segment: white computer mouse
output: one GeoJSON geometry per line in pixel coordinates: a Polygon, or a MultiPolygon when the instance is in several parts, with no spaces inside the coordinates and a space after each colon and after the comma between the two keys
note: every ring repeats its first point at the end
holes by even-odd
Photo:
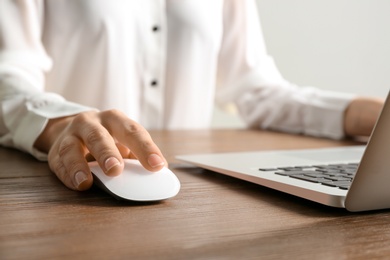
{"type": "Polygon", "coordinates": [[[119,175],[114,177],[110,177],[105,174],[96,161],[89,162],[90,169],[94,176],[94,182],[100,187],[107,191],[116,198],[134,201],[158,201],[167,199],[176,196],[180,189],[180,182],[176,176],[172,171],[165,167],[159,171],[155,172],[148,171],[142,166],[138,160],[130,159],[124,159],[124,171],[119,175]]]}

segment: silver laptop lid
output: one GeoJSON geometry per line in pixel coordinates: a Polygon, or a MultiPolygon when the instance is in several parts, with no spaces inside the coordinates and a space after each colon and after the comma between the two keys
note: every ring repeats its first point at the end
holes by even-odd
{"type": "Polygon", "coordinates": [[[384,106],[368,143],[357,172],[349,191],[346,200],[346,208],[350,211],[362,211],[380,209],[390,208],[390,100],[388,95],[384,106]]]}

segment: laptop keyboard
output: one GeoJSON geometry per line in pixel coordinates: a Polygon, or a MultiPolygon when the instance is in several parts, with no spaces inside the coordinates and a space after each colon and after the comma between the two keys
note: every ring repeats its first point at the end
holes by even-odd
{"type": "Polygon", "coordinates": [[[335,164],[323,165],[301,166],[286,167],[270,168],[260,168],[259,170],[264,172],[271,171],[276,174],[288,177],[302,180],[338,188],[348,190],[351,184],[357,169],[359,163],[350,163],[346,164],[335,164]]]}

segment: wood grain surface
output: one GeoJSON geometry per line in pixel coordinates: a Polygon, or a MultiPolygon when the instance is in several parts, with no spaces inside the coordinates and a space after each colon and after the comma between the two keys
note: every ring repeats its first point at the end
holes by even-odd
{"type": "Polygon", "coordinates": [[[29,155],[10,149],[0,148],[0,259],[373,259],[390,258],[390,210],[357,214],[324,206],[236,179],[182,164],[175,160],[175,155],[204,152],[220,152],[235,151],[310,148],[361,144],[355,141],[338,141],[272,132],[245,130],[200,130],[196,131],[151,131],[153,138],[171,163],[171,169],[176,173],[182,184],[181,192],[174,198],[158,203],[134,203],[115,200],[104,192],[95,187],[85,192],[76,192],[68,189],[58,181],[45,162],[39,162],[29,155]]]}

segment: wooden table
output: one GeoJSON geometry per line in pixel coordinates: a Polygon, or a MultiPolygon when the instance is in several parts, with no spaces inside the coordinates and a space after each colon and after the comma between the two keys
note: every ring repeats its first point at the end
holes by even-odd
{"type": "Polygon", "coordinates": [[[390,257],[390,210],[379,211],[361,214],[353,214],[341,209],[331,208],[229,177],[195,168],[182,168],[174,158],[175,155],[189,153],[324,147],[359,144],[352,141],[336,141],[262,131],[240,130],[207,130],[203,131],[156,131],[151,134],[170,162],[182,185],[179,195],[172,199],[160,203],[142,204],[117,201],[95,187],[85,193],[72,191],[61,184],[49,170],[46,163],[36,161],[30,155],[0,147],[0,259],[247,259],[366,259],[390,257]]]}

